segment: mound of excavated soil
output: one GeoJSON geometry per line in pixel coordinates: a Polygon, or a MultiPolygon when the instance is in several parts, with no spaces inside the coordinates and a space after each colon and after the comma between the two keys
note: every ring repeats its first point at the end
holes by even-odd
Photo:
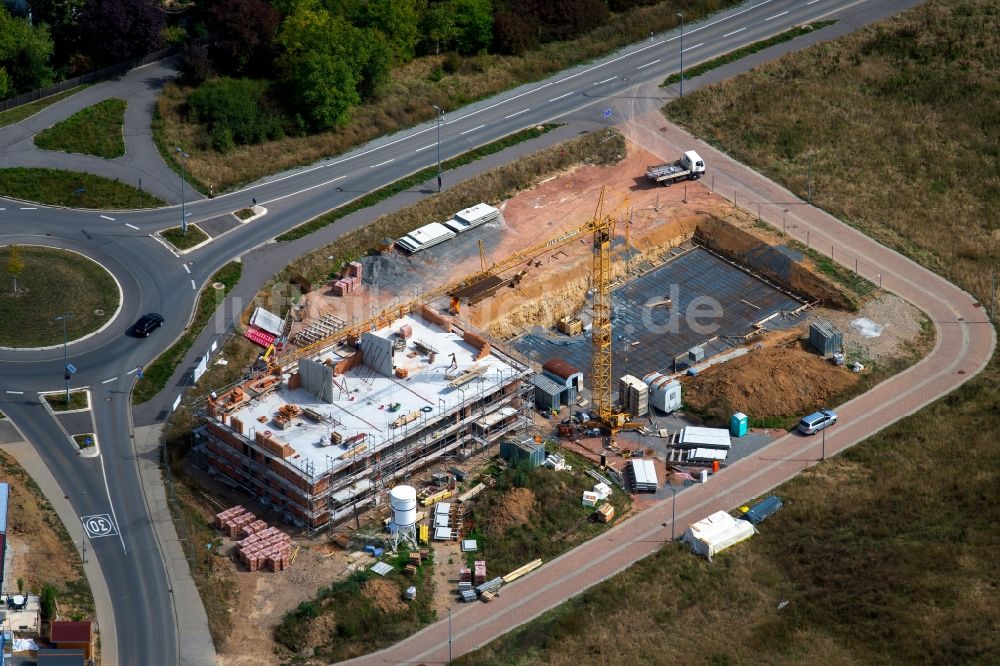
{"type": "Polygon", "coordinates": [[[685,380],[683,400],[697,410],[721,417],[740,411],[757,418],[794,415],[827,405],[829,398],[845,390],[857,381],[858,376],[845,369],[838,367],[814,354],[795,346],[758,349],[736,359],[712,367],[699,376],[685,380]]]}
{"type": "Polygon", "coordinates": [[[362,594],[371,601],[375,607],[385,613],[395,613],[406,609],[406,604],[401,598],[400,591],[397,585],[386,580],[382,579],[372,579],[364,582],[361,586],[362,594]]]}
{"type": "Polygon", "coordinates": [[[505,494],[486,520],[486,533],[491,536],[502,536],[508,529],[528,523],[535,501],[535,495],[530,489],[522,488],[514,488],[505,494]]]}
{"type": "Polygon", "coordinates": [[[330,612],[321,615],[315,618],[310,621],[305,641],[307,647],[315,648],[330,642],[331,637],[336,629],[336,621],[334,613],[330,612]]]}

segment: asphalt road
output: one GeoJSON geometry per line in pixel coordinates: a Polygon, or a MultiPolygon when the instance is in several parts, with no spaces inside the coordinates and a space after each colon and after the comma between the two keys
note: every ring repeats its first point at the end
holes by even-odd
{"type": "MultiPolygon", "coordinates": [[[[114,603],[121,664],[174,664],[181,658],[169,589],[158,545],[152,534],[135,467],[126,399],[134,371],[184,331],[199,288],[221,264],[257,248],[288,228],[436,162],[438,123],[431,122],[381,139],[343,155],[312,166],[268,178],[241,191],[186,205],[192,223],[249,206],[252,197],[269,210],[265,217],[241,227],[182,258],[174,255],[148,234],[180,223],[180,206],[152,211],[95,212],[62,210],[0,199],[0,242],[33,243],[76,249],[106,265],[121,283],[125,297],[121,311],[108,328],[70,346],[71,361],[79,370],[73,385],[91,387],[103,456],[94,460],[79,460],[34,393],[61,387],[62,349],[27,351],[0,350],[0,408],[9,415],[38,450],[80,515],[109,514],[121,538],[98,538],[92,554],[99,558],[114,603]],[[148,340],[135,340],[122,334],[129,324],[145,311],[162,312],[168,323],[148,340]]],[[[680,66],[680,36],[672,32],[605,58],[447,114],[441,124],[441,153],[443,160],[528,126],[553,120],[601,126],[603,109],[613,109],[612,123],[640,116],[677,93],[657,90],[654,85],[680,66]]],[[[767,0],[742,6],[685,29],[684,56],[686,66],[797,25],[836,12],[851,24],[901,9],[912,2],[851,2],[844,0],[767,0]]],[[[363,215],[324,231],[336,236],[366,222],[363,215]]],[[[239,286],[251,294],[267,272],[239,286]]],[[[68,157],[53,153],[47,166],[60,166],[68,157]]],[[[304,250],[312,239],[288,247],[304,250]]]]}

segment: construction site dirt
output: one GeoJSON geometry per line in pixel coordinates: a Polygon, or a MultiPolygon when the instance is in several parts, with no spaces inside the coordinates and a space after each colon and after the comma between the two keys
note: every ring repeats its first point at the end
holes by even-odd
{"type": "MultiPolygon", "coordinates": [[[[802,325],[799,309],[818,301],[838,304],[837,287],[810,272],[801,255],[756,231],[756,221],[711,192],[709,179],[664,188],[647,182],[643,174],[658,158],[630,144],[627,157],[613,166],[582,166],[551,179],[500,204],[501,218],[412,256],[393,251],[359,258],[363,268],[360,288],[339,297],[328,284],[303,296],[289,335],[330,314],[348,324],[366,319],[375,313],[482,270],[480,240],[487,265],[576,228],[593,218],[600,191],[605,189],[604,212],[618,217],[613,268],[617,283],[614,295],[614,377],[673,368],[675,358],[705,344],[705,357],[760,338],[765,331],[802,325]],[[721,311],[708,332],[697,329],[686,315],[710,300],[714,298],[721,311]],[[767,264],[750,273],[731,261],[763,257],[767,264]],[[697,232],[702,238],[712,251],[690,244],[697,232]],[[775,252],[759,251],[777,245],[775,252]]],[[[584,333],[571,337],[551,333],[559,318],[578,315],[587,326],[587,299],[592,261],[592,239],[585,235],[526,260],[485,287],[463,294],[459,318],[497,338],[510,341],[539,364],[556,355],[576,365],[589,377],[590,338],[584,333]],[[553,347],[550,352],[538,352],[522,342],[533,338],[553,347]]],[[[279,573],[246,571],[236,563],[226,560],[240,592],[232,610],[233,632],[219,656],[223,664],[244,665],[273,662],[273,629],[285,613],[361,564],[320,538],[316,541],[295,537],[301,547],[293,567],[279,573]]],[[[441,618],[447,611],[460,554],[454,542],[435,549],[435,608],[441,618]]],[[[622,433],[621,449],[651,449],[658,478],[664,480],[668,472],[661,455],[665,440],[622,433]]],[[[560,442],[598,465],[604,450],[602,437],[560,442]]],[[[664,487],[655,495],[638,497],[632,510],[640,510],[669,490],[664,487]]],[[[619,471],[628,460],[616,452],[609,462],[619,471]]],[[[553,422],[537,419],[538,426],[551,430],[553,422]]],[[[247,499],[233,493],[231,505],[247,499]]],[[[559,418],[567,417],[572,409],[564,407],[559,418]]]]}

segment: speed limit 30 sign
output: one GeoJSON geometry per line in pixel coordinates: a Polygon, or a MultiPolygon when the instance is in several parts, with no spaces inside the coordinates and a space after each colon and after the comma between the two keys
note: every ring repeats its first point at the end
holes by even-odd
{"type": "Polygon", "coordinates": [[[95,514],[97,515],[82,516],[81,520],[88,535],[91,539],[110,536],[114,536],[118,534],[115,524],[111,517],[107,514],[95,514]]]}

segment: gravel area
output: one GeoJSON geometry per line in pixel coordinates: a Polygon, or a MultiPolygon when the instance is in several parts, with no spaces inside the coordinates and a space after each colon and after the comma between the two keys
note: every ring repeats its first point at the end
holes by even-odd
{"type": "Polygon", "coordinates": [[[845,350],[849,358],[855,358],[876,360],[897,355],[904,347],[920,338],[922,313],[916,308],[897,296],[888,293],[884,293],[866,302],[857,314],[823,308],[817,308],[812,311],[806,321],[806,325],[818,319],[824,319],[830,322],[843,333],[845,350]],[[883,327],[879,336],[870,338],[864,337],[851,323],[860,318],[866,318],[883,327]]]}

